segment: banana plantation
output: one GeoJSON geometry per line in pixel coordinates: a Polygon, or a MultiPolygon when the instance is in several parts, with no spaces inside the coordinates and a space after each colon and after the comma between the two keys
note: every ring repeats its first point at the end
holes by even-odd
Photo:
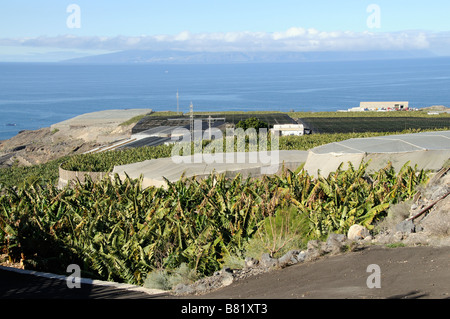
{"type": "Polygon", "coordinates": [[[45,184],[32,182],[16,187],[4,187],[0,193],[0,252],[7,255],[11,261],[24,263],[25,268],[65,274],[67,265],[75,263],[81,266],[83,276],[100,279],[142,285],[147,275],[156,269],[175,269],[183,264],[203,275],[209,275],[222,267],[224,259],[228,256],[244,256],[249,241],[257,234],[261,235],[261,228],[267,220],[289,210],[291,219],[298,219],[299,223],[285,223],[301,228],[301,236],[305,243],[311,239],[325,239],[331,232],[346,233],[350,226],[356,223],[372,228],[377,222],[384,218],[390,205],[414,196],[417,186],[428,180],[425,172],[406,165],[396,173],[390,164],[376,173],[367,172],[367,163],[362,163],[359,167],[340,168],[328,176],[313,177],[300,167],[297,171],[284,170],[284,174],[256,179],[237,176],[233,178],[212,174],[206,179],[182,178],[165,189],[152,187],[143,189],[140,180],[108,178],[98,182],[89,181],[59,190],[51,183],[45,184]]]}

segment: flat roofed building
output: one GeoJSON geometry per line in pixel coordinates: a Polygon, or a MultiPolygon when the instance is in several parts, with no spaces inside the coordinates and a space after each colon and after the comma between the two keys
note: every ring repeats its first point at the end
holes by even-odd
{"type": "Polygon", "coordinates": [[[360,109],[377,110],[407,110],[409,107],[409,102],[405,101],[396,101],[392,102],[360,102],[360,109]]]}
{"type": "Polygon", "coordinates": [[[295,135],[300,136],[304,134],[304,125],[302,124],[275,124],[271,130],[272,134],[277,134],[283,136],[295,135]]]}

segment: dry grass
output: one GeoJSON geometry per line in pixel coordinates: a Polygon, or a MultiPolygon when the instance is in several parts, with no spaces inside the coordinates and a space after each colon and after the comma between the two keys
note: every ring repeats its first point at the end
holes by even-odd
{"type": "Polygon", "coordinates": [[[381,232],[382,231],[395,231],[395,226],[399,223],[408,218],[410,213],[410,209],[412,204],[412,199],[407,201],[402,202],[390,206],[386,218],[384,219],[376,226],[375,231],[381,232]]]}
{"type": "Polygon", "coordinates": [[[434,209],[430,210],[427,216],[421,221],[421,225],[427,233],[434,235],[432,236],[443,237],[450,236],[450,195],[446,199],[436,205],[434,209]]]}

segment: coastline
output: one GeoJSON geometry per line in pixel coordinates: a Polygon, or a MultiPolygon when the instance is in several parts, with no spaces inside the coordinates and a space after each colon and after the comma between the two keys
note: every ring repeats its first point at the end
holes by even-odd
{"type": "Polygon", "coordinates": [[[80,154],[91,150],[102,145],[112,143],[118,140],[130,138],[131,134],[131,130],[134,124],[124,125],[120,125],[124,122],[136,116],[151,113],[152,109],[115,109],[105,111],[86,113],[65,121],[53,124],[49,127],[42,128],[37,130],[26,130],[11,138],[0,142],[0,157],[14,154],[0,162],[0,167],[5,166],[12,166],[16,161],[19,165],[28,166],[40,164],[69,155],[80,154]]]}
{"type": "MultiPolygon", "coordinates": [[[[24,166],[40,164],[65,156],[84,153],[96,148],[107,146],[130,138],[134,127],[139,119],[146,114],[152,114],[151,118],[155,119],[161,116],[169,118],[177,113],[168,111],[155,112],[151,109],[113,109],[82,114],[70,119],[36,130],[25,130],[10,139],[0,141],[0,167],[10,166],[14,163],[24,166]]],[[[243,112],[225,111],[221,114],[238,118],[240,115],[262,117],[272,114],[284,114],[294,122],[302,123],[301,118],[308,117],[312,123],[325,121],[329,118],[335,118],[335,128],[346,129],[338,118],[350,119],[357,125],[372,125],[379,122],[378,118],[388,116],[393,120],[407,116],[412,119],[423,117],[430,121],[437,118],[449,122],[450,116],[450,108],[440,107],[429,107],[419,111],[377,112],[303,112],[255,111],[243,112]],[[429,115],[427,111],[439,109],[442,113],[438,115],[429,115]],[[372,124],[364,122],[357,123],[359,118],[372,119],[372,124]]],[[[207,116],[220,114],[216,112],[194,112],[196,116],[207,116]]],[[[185,121],[189,120],[188,114],[184,113],[185,121]]],[[[417,121],[413,121],[410,125],[416,125],[417,121]]],[[[385,128],[390,128],[388,124],[385,128]]]]}
{"type": "Polygon", "coordinates": [[[435,104],[450,105],[447,92],[448,82],[443,61],[430,63],[394,62],[364,66],[360,63],[346,66],[336,62],[331,69],[328,65],[313,63],[298,65],[255,66],[244,64],[234,67],[227,66],[147,65],[131,65],[132,72],[123,72],[129,66],[93,65],[68,65],[55,63],[50,69],[56,72],[49,72],[49,65],[17,65],[4,69],[0,77],[8,85],[0,95],[2,110],[1,131],[9,135],[13,131],[43,128],[76,115],[103,109],[146,107],[160,111],[177,108],[176,92],[179,88],[179,107],[184,112],[189,112],[189,102],[193,102],[196,111],[246,110],[303,111],[334,111],[355,107],[368,98],[375,100],[408,99],[411,107],[423,107],[435,104]],[[53,87],[44,84],[50,73],[52,82],[57,83],[62,90],[60,95],[53,87]],[[417,80],[409,81],[408,76],[411,69],[416,70],[417,80]],[[16,127],[5,127],[9,123],[17,123],[16,127]],[[362,67],[366,72],[363,77],[359,71],[362,67]],[[393,67],[400,72],[392,76],[393,67]]]}

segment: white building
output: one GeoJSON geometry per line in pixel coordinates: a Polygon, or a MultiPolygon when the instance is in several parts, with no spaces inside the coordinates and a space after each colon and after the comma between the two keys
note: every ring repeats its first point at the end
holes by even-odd
{"type": "Polygon", "coordinates": [[[405,101],[401,101],[387,102],[379,101],[381,102],[360,102],[360,106],[349,109],[348,111],[356,112],[361,111],[393,111],[408,110],[409,108],[409,102],[405,101]]]}
{"type": "Polygon", "coordinates": [[[295,135],[296,136],[302,136],[304,133],[304,126],[301,124],[275,124],[271,130],[272,135],[273,134],[277,134],[283,136],[295,135]]]}
{"type": "Polygon", "coordinates": [[[360,104],[360,108],[372,110],[407,110],[409,107],[409,102],[405,101],[398,101],[396,102],[361,102],[360,104]]]}

